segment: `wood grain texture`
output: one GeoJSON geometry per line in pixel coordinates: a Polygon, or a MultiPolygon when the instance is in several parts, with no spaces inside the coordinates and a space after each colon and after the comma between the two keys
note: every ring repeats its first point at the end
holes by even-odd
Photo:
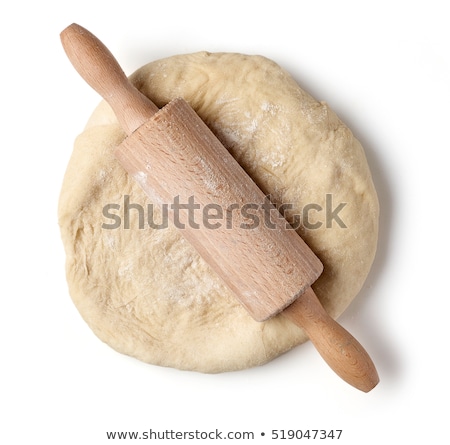
{"type": "MultiPolygon", "coordinates": [[[[234,293],[253,318],[261,322],[280,312],[319,277],[323,268],[321,262],[281,215],[275,207],[269,203],[263,193],[187,103],[182,99],[175,99],[162,109],[118,147],[115,154],[122,165],[140,184],[145,192],[156,202],[172,204],[177,196],[180,203],[188,207],[189,200],[199,207],[194,210],[180,209],[177,216],[183,227],[181,232],[234,293]],[[214,221],[216,228],[212,228],[205,217],[205,208],[221,215],[221,219],[214,221]]],[[[173,220],[174,212],[169,205],[169,214],[173,220]]]]}

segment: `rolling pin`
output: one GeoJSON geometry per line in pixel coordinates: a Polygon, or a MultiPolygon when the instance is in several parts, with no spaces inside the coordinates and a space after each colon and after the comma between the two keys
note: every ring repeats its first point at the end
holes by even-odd
{"type": "Polygon", "coordinates": [[[186,238],[229,288],[256,321],[264,321],[280,313],[303,329],[329,366],[344,380],[366,393],[376,386],[379,380],[374,364],[365,350],[350,334],[326,313],[311,287],[323,271],[322,263],[280,213],[184,99],[176,98],[160,109],[131,84],[111,52],[91,33],[77,24],[72,24],[61,33],[61,40],[67,56],[77,71],[111,106],[127,137],[115,150],[115,156],[123,167],[139,184],[145,193],[156,203],[179,203],[168,206],[169,216],[186,238]],[[195,223],[194,211],[201,208],[225,219],[227,224],[195,223]]]}

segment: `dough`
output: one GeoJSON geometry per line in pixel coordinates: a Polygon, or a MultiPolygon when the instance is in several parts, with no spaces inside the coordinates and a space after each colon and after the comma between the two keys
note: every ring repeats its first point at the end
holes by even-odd
{"type": "MultiPolygon", "coordinates": [[[[59,204],[59,223],[66,254],[66,270],[70,294],[79,312],[96,335],[114,349],[148,363],[182,369],[213,373],[236,370],[263,364],[306,340],[304,333],[280,315],[260,324],[253,320],[205,263],[172,225],[165,229],[142,228],[138,209],[131,207],[125,213],[125,200],[142,206],[147,218],[151,204],[135,181],[129,178],[113,156],[114,149],[125,137],[108,105],[101,102],[76,140],[63,182],[59,204]],[[120,228],[110,228],[113,224],[112,213],[121,219],[120,228]]],[[[292,224],[300,224],[298,231],[323,262],[325,271],[313,287],[328,312],[335,318],[343,312],[362,287],[375,255],[378,229],[378,201],[362,147],[349,130],[325,103],[317,101],[300,88],[290,75],[273,62],[263,57],[237,54],[202,52],[176,56],[153,62],[141,68],[131,76],[133,83],[160,107],[179,95],[185,98],[260,187],[276,204],[287,203],[292,206],[285,215],[292,224]]],[[[156,222],[160,216],[155,204],[152,214],[156,222]]]]}

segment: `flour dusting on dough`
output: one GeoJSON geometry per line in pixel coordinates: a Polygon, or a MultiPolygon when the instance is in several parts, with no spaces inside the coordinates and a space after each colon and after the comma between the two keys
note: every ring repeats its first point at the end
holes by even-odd
{"type": "Polygon", "coordinates": [[[148,178],[148,174],[142,171],[138,171],[132,175],[134,180],[137,182],[149,198],[155,203],[160,205],[164,202],[160,196],[149,183],[148,178]]]}

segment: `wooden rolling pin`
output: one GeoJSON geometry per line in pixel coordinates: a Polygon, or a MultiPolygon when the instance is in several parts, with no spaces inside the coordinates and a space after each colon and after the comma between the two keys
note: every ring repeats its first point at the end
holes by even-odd
{"type": "Polygon", "coordinates": [[[283,315],[302,328],[325,360],[336,373],[353,386],[365,392],[370,391],[379,381],[376,369],[367,353],[355,339],[326,313],[310,286],[321,274],[323,267],[320,261],[261,191],[184,99],[176,98],[160,110],[132,85],[109,50],[91,32],[73,23],[61,33],[63,47],[76,70],[110,105],[128,136],[114,153],[127,172],[137,180],[144,191],[155,202],[168,204],[169,215],[177,224],[186,238],[232,291],[255,320],[263,321],[283,311],[283,315]],[[209,220],[195,221],[195,210],[207,207],[209,215],[221,216],[227,221],[223,224],[212,224],[209,220]]]}

